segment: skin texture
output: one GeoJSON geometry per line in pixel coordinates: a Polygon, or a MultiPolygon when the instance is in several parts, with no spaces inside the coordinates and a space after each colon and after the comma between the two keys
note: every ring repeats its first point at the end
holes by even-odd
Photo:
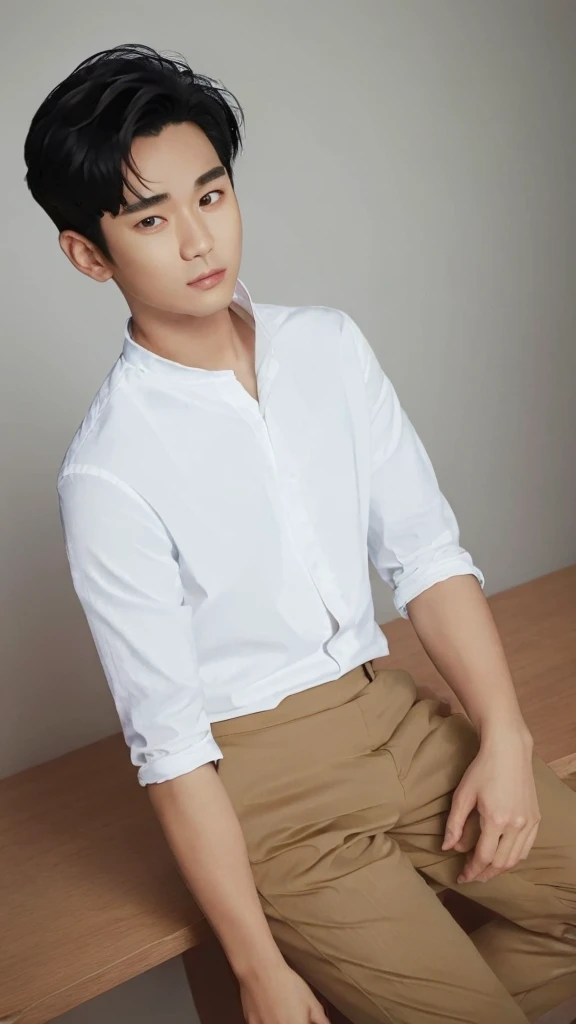
{"type": "MultiPolygon", "coordinates": [[[[233,369],[250,376],[250,364],[253,359],[253,329],[229,310],[239,270],[242,250],[242,222],[236,195],[226,171],[206,185],[194,188],[197,177],[221,165],[217,153],[205,134],[195,125],[187,123],[167,126],[158,136],[136,138],[132,151],[133,160],[145,182],[143,187],[131,172],[127,172],[130,183],[144,197],[168,193],[170,198],[137,213],[103,214],[102,229],[112,258],[107,258],[94,243],[72,230],[60,234],[60,247],[76,268],[99,283],[114,281],[125,297],[132,315],[132,333],[134,340],[158,354],[190,366],[208,369],[233,369]],[[187,284],[200,275],[221,268],[227,269],[223,282],[206,292],[187,284]]],[[[128,203],[135,203],[136,197],[125,187],[124,196],[128,203]]]]}

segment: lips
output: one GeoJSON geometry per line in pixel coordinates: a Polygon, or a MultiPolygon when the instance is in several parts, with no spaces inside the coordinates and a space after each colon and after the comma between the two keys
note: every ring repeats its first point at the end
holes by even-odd
{"type": "Polygon", "coordinates": [[[219,281],[225,273],[225,268],[219,268],[202,274],[192,281],[188,282],[188,284],[193,286],[198,285],[208,285],[212,283],[218,283],[219,281]]]}

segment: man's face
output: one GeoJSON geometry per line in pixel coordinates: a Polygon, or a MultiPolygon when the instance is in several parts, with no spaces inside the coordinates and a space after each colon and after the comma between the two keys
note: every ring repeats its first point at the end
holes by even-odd
{"type": "Polygon", "coordinates": [[[144,181],[144,186],[128,171],[128,180],[144,198],[167,194],[167,198],[160,199],[145,208],[130,212],[138,198],[125,188],[128,209],[115,217],[108,213],[104,214],[101,225],[113,262],[113,276],[132,309],[143,306],[168,313],[203,317],[219,312],[230,304],[239,270],[242,244],[242,223],[235,192],[213,146],[201,129],[190,123],[167,126],[158,136],[135,138],[132,147],[133,161],[144,181]],[[221,282],[206,291],[189,283],[202,274],[219,269],[227,270],[221,282]],[[197,184],[197,179],[211,171],[216,175],[208,182],[197,184]]]}

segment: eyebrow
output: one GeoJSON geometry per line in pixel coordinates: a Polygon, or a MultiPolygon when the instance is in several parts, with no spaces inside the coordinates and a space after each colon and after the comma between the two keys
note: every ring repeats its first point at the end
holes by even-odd
{"type": "MultiPolygon", "coordinates": [[[[120,215],[127,215],[137,213],[170,199],[170,193],[162,193],[140,199],[123,207],[120,215]]],[[[226,170],[223,165],[218,165],[200,175],[194,183],[194,189],[196,190],[216,179],[226,175],[226,170]]]]}

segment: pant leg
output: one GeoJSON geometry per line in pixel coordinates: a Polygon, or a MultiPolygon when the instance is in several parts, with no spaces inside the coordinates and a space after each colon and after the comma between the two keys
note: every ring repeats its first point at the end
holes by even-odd
{"type": "MultiPolygon", "coordinates": [[[[233,725],[218,723],[217,738],[223,753],[218,770],[240,820],[261,902],[279,947],[297,970],[356,1024],[526,1024],[524,1014],[390,834],[404,808],[404,795],[391,754],[374,750],[360,704],[367,680],[350,682],[340,680],[286,699],[283,709],[251,715],[233,725]],[[327,700],[339,701],[336,706],[324,706],[327,700]]],[[[388,704],[390,733],[406,712],[405,699],[388,704]]]]}
{"type": "MultiPolygon", "coordinates": [[[[355,1024],[526,1024],[527,1018],[471,942],[390,836],[374,861],[354,870],[348,863],[344,873],[323,883],[318,879],[309,887],[293,892],[287,880],[283,891],[260,891],[262,905],[279,948],[294,968],[355,1024]]],[[[339,870],[337,859],[332,866],[339,870]]]]}
{"type": "MultiPolygon", "coordinates": [[[[471,935],[476,948],[531,1020],[576,995],[576,794],[535,754],[533,764],[542,822],[530,856],[515,868],[486,883],[457,884],[456,879],[466,856],[440,849],[453,791],[479,748],[478,736],[464,715],[442,716],[435,700],[416,701],[385,747],[395,759],[406,802],[392,835],[416,869],[435,882],[454,889],[502,916],[471,935]]],[[[378,732],[378,707],[385,707],[390,684],[389,673],[376,674],[373,691],[364,699],[364,712],[372,717],[372,730],[378,732]]],[[[472,848],[480,833],[477,816],[469,821],[469,844],[472,848]]],[[[408,695],[417,690],[407,673],[401,683],[408,695]]]]}

